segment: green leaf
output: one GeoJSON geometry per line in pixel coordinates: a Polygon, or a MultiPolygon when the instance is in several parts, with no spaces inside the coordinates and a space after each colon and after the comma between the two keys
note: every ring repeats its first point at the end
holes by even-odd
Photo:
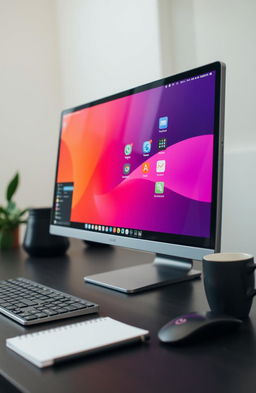
{"type": "Polygon", "coordinates": [[[9,214],[13,213],[16,209],[16,203],[12,201],[9,201],[6,209],[7,213],[9,214]]]}
{"type": "Polygon", "coordinates": [[[0,207],[0,214],[5,215],[5,216],[8,215],[7,209],[1,206],[0,207]]]}
{"type": "Polygon", "coordinates": [[[14,194],[15,193],[19,183],[19,175],[17,172],[15,175],[8,185],[6,193],[6,198],[8,202],[11,201],[12,198],[14,194]]]}
{"type": "Polygon", "coordinates": [[[20,217],[24,215],[26,212],[27,214],[28,209],[23,209],[25,210],[19,211],[18,216],[20,217]]]}

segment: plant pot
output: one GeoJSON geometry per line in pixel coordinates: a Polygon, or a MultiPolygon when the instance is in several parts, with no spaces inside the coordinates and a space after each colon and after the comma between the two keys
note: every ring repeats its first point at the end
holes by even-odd
{"type": "Polygon", "coordinates": [[[7,249],[14,248],[19,246],[19,228],[17,225],[17,227],[12,229],[8,229],[4,228],[0,229],[0,249],[7,249]]]}

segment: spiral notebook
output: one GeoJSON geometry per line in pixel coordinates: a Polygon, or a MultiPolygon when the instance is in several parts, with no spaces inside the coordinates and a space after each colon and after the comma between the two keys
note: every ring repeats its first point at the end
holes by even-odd
{"type": "Polygon", "coordinates": [[[7,339],[6,342],[7,347],[11,349],[40,368],[49,366],[59,361],[97,352],[115,347],[121,345],[139,341],[144,341],[149,335],[149,331],[131,326],[108,317],[102,317],[79,323],[72,324],[65,326],[42,331],[37,333],[27,334],[7,339]]]}

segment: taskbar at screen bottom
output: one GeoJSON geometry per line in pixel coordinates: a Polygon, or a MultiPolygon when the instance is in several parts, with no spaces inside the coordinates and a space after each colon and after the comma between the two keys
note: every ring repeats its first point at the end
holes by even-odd
{"type": "Polygon", "coordinates": [[[71,222],[69,221],[53,220],[52,224],[55,226],[58,226],[83,230],[91,232],[104,234],[134,238],[140,239],[160,242],[167,243],[171,243],[179,245],[183,245],[195,247],[208,248],[214,248],[214,241],[210,237],[208,238],[192,236],[165,233],[155,232],[132,228],[116,227],[98,224],[86,223],[71,222]]]}

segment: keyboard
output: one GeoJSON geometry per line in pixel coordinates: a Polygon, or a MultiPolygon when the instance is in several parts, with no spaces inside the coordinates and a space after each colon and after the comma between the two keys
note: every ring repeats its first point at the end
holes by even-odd
{"type": "Polygon", "coordinates": [[[87,300],[76,297],[24,278],[14,278],[16,279],[0,280],[0,312],[5,315],[11,318],[22,325],[33,325],[60,319],[68,318],[98,312],[99,306],[87,300]]]}

